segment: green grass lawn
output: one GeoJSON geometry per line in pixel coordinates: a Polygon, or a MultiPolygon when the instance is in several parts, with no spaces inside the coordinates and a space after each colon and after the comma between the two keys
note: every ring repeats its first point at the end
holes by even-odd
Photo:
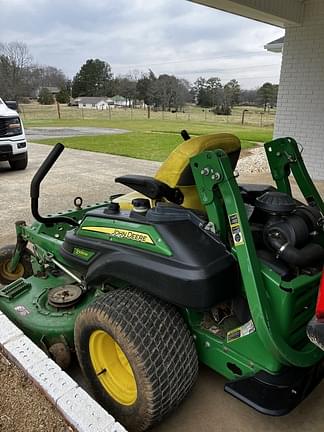
{"type": "Polygon", "coordinates": [[[126,156],[141,159],[161,161],[165,160],[168,155],[176,146],[182,142],[182,137],[174,134],[157,134],[136,132],[133,132],[121,135],[107,135],[71,137],[67,138],[41,140],[41,143],[54,144],[61,141],[66,147],[75,149],[126,156]]]}
{"type": "Polygon", "coordinates": [[[25,127],[70,127],[74,126],[93,127],[108,127],[126,129],[131,132],[120,135],[108,135],[73,137],[66,138],[44,139],[35,142],[47,144],[54,144],[61,141],[66,147],[97,152],[107,153],[151,160],[163,161],[168,155],[182,140],[180,133],[181,129],[186,129],[191,136],[201,135],[211,133],[219,133],[224,132],[236,134],[241,140],[243,148],[251,147],[256,142],[265,142],[271,140],[272,136],[272,127],[267,127],[263,128],[250,126],[245,126],[229,124],[216,124],[212,122],[202,122],[155,120],[149,119],[137,120],[78,119],[71,119],[53,120],[48,119],[44,120],[30,120],[25,122],[25,127]]]}

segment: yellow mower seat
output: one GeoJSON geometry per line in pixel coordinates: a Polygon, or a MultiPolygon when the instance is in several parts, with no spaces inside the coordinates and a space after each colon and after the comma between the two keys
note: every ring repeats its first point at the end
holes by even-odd
{"type": "MultiPolygon", "coordinates": [[[[190,158],[204,151],[209,150],[221,149],[228,154],[234,171],[240,152],[241,146],[239,138],[231,134],[223,133],[221,134],[211,134],[192,138],[182,143],[172,151],[168,157],[163,163],[156,173],[155,178],[167,184],[171,187],[178,187],[182,192],[184,196],[184,201],[182,205],[187,208],[202,210],[202,206],[198,195],[190,165],[190,158]]],[[[131,202],[135,198],[144,197],[140,193],[133,191],[114,200],[120,204],[121,209],[128,210],[132,208],[131,202]]]]}

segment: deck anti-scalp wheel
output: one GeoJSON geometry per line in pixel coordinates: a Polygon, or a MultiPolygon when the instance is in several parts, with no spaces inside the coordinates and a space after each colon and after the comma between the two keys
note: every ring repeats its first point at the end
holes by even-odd
{"type": "Polygon", "coordinates": [[[0,249],[0,284],[6,285],[22,277],[27,278],[33,274],[30,258],[32,254],[31,250],[26,249],[23,254],[19,263],[18,264],[16,269],[12,272],[9,270],[8,265],[14,253],[15,249],[15,245],[9,245],[0,249]]]}
{"type": "Polygon", "coordinates": [[[143,431],[159,421],[180,403],[188,393],[196,380],[198,369],[198,361],[193,339],[182,316],[176,308],[139,290],[133,289],[118,289],[101,297],[94,303],[82,311],[78,317],[75,329],[75,340],[76,350],[82,371],[95,396],[129,431],[143,431]]]}

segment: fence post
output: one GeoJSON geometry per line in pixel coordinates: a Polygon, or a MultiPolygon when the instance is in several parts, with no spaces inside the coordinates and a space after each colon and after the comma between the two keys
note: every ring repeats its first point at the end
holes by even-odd
{"type": "Polygon", "coordinates": [[[244,109],[242,113],[242,117],[241,124],[244,125],[245,117],[245,113],[249,111],[246,109],[244,109]]]}
{"type": "Polygon", "coordinates": [[[60,106],[59,102],[56,101],[57,111],[59,121],[61,118],[60,106]]]}

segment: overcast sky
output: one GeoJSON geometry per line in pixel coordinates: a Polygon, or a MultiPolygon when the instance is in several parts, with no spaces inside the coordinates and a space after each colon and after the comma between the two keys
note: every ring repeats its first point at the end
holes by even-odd
{"type": "Polygon", "coordinates": [[[23,41],[28,45],[35,62],[61,68],[71,79],[88,58],[99,58],[108,62],[111,66],[114,74],[126,74],[131,70],[146,71],[150,67],[156,74],[169,73],[193,81],[199,76],[219,76],[224,83],[232,78],[237,78],[243,88],[253,88],[267,81],[277,83],[279,79],[281,55],[267,52],[263,47],[266,43],[283,35],[283,30],[278,28],[212,9],[183,0],[0,0],[0,42],[23,41]]]}

